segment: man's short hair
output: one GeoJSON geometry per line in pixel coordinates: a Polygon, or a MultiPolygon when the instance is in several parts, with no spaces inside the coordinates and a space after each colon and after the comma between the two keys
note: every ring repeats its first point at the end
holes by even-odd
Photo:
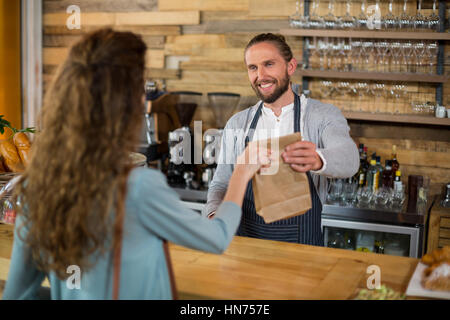
{"type": "Polygon", "coordinates": [[[259,43],[266,42],[270,42],[274,44],[277,48],[280,54],[284,59],[287,63],[288,62],[293,58],[293,55],[291,49],[287,43],[286,44],[286,40],[284,36],[280,34],[267,33],[263,33],[256,36],[250,40],[246,47],[244,52],[245,52],[252,46],[259,43]]]}

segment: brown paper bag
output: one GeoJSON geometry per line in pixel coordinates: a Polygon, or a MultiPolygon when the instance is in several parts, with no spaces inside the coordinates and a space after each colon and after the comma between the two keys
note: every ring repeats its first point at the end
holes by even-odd
{"type": "Polygon", "coordinates": [[[312,206],[308,178],[306,173],[300,173],[295,171],[287,164],[282,160],[281,155],[287,145],[301,140],[301,133],[296,133],[278,138],[278,148],[275,142],[273,147],[271,139],[258,141],[259,146],[270,148],[273,154],[278,149],[278,159],[278,163],[272,163],[270,168],[263,171],[270,171],[276,174],[256,174],[252,180],[256,211],[264,220],[267,223],[289,218],[306,213],[312,206]]]}

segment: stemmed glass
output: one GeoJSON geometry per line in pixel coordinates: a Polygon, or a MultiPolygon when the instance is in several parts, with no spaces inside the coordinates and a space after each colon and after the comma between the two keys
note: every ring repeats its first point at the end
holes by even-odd
{"type": "Polygon", "coordinates": [[[319,39],[317,48],[320,58],[320,70],[324,70],[327,68],[327,64],[325,60],[328,57],[326,56],[329,51],[329,47],[330,45],[327,37],[324,39],[319,39]]]}
{"type": "Polygon", "coordinates": [[[332,96],[333,94],[334,88],[334,84],[333,82],[328,80],[325,80],[320,82],[320,91],[322,95],[322,98],[326,98],[325,99],[332,96]]]}
{"type": "Polygon", "coordinates": [[[418,10],[416,16],[415,16],[413,21],[414,29],[423,29],[427,27],[427,20],[422,14],[421,5],[422,7],[422,0],[419,0],[418,3],[418,10]]]}
{"type": "Polygon", "coordinates": [[[317,11],[319,7],[320,3],[320,0],[313,0],[312,9],[312,11],[309,20],[309,25],[311,28],[315,28],[320,29],[324,27],[324,21],[322,17],[318,15],[317,11]]]}
{"type": "Polygon", "coordinates": [[[382,71],[385,72],[389,72],[389,64],[388,53],[390,49],[388,41],[381,41],[380,46],[381,51],[381,55],[382,71]]]}
{"type": "Polygon", "coordinates": [[[367,0],[362,0],[361,7],[361,12],[359,16],[358,15],[357,24],[358,28],[362,29],[366,29],[367,28],[367,24],[368,18],[366,14],[365,13],[366,8],[367,0]]]}
{"type": "Polygon", "coordinates": [[[333,62],[331,66],[330,65],[330,69],[338,70],[342,70],[343,68],[344,55],[343,50],[343,45],[344,47],[343,41],[340,41],[340,39],[336,38],[334,42],[332,44],[332,54],[333,62]]]}
{"type": "Polygon", "coordinates": [[[350,37],[347,42],[344,38],[344,40],[342,40],[342,46],[341,50],[342,60],[343,65],[342,68],[343,71],[350,71],[352,62],[351,53],[352,55],[352,42],[350,37]]]}
{"type": "Polygon", "coordinates": [[[423,69],[423,61],[425,53],[426,47],[424,42],[420,41],[419,41],[414,44],[414,51],[416,59],[416,73],[425,73],[423,69]]]}
{"type": "Polygon", "coordinates": [[[352,41],[351,44],[352,51],[351,52],[351,65],[352,71],[359,71],[361,63],[362,55],[361,50],[362,52],[362,42],[360,41],[352,41]]]}
{"type": "Polygon", "coordinates": [[[296,3],[296,13],[289,17],[289,22],[291,27],[296,28],[308,28],[309,23],[308,18],[309,17],[305,17],[303,13],[304,11],[303,7],[304,7],[304,2],[298,1],[296,3]]]}
{"type": "Polygon", "coordinates": [[[401,47],[402,49],[402,58],[403,56],[402,63],[402,72],[411,72],[412,70],[408,69],[412,67],[410,64],[410,62],[414,52],[414,49],[412,44],[411,41],[406,41],[404,42],[403,42],[401,47]]]}
{"type": "Polygon", "coordinates": [[[363,111],[363,103],[362,103],[369,90],[369,86],[367,82],[357,82],[356,87],[359,97],[359,111],[363,111]]]}
{"type": "Polygon", "coordinates": [[[292,15],[289,18],[289,23],[291,27],[296,28],[300,28],[301,14],[300,16],[299,7],[299,1],[297,1],[296,4],[296,12],[292,15]]]}
{"type": "Polygon", "coordinates": [[[431,74],[435,74],[436,72],[437,53],[438,51],[438,43],[434,41],[435,42],[431,42],[426,45],[426,52],[428,63],[428,73],[431,74]]]}
{"type": "Polygon", "coordinates": [[[440,19],[438,15],[436,13],[436,4],[437,0],[434,0],[433,3],[433,10],[431,15],[427,18],[427,22],[428,28],[435,31],[439,31],[440,23],[440,19]]]}
{"type": "Polygon", "coordinates": [[[341,22],[339,18],[334,15],[334,8],[335,0],[329,0],[328,11],[327,15],[324,18],[325,29],[331,29],[340,28],[341,26],[341,22]]]}
{"type": "Polygon", "coordinates": [[[371,56],[374,56],[374,49],[373,42],[371,41],[364,41],[362,45],[362,54],[364,57],[364,64],[366,68],[365,71],[369,70],[371,56]]]}
{"type": "Polygon", "coordinates": [[[376,57],[376,66],[379,72],[388,72],[387,68],[389,63],[388,59],[385,59],[387,53],[389,49],[388,43],[385,41],[379,41],[375,43],[375,49],[377,54],[376,57]]]}
{"type": "Polygon", "coordinates": [[[404,0],[403,11],[399,19],[399,28],[402,29],[407,29],[411,27],[411,18],[407,13],[407,1],[409,0],[404,0]]]}
{"type": "Polygon", "coordinates": [[[400,72],[401,68],[402,53],[401,48],[401,44],[398,40],[393,40],[390,44],[390,51],[392,58],[392,62],[390,66],[390,71],[393,72],[400,72]]]}
{"type": "Polygon", "coordinates": [[[399,106],[399,99],[405,95],[407,87],[403,84],[401,83],[399,84],[397,84],[393,85],[392,90],[394,94],[395,102],[395,111],[393,111],[397,114],[400,113],[399,106]]]}
{"type": "Polygon", "coordinates": [[[398,26],[398,17],[394,16],[393,11],[393,0],[390,0],[388,10],[388,14],[382,18],[382,22],[385,29],[392,30],[396,29],[398,26]]]}
{"type": "Polygon", "coordinates": [[[342,17],[340,18],[342,22],[342,28],[346,29],[350,29],[355,27],[356,25],[356,18],[350,14],[351,10],[351,0],[347,0],[346,3],[346,14],[342,17]]]}

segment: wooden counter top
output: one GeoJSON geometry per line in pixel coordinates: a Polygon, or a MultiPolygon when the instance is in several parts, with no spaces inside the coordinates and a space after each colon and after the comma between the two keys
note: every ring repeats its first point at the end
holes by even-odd
{"type": "Polygon", "coordinates": [[[381,283],[401,292],[406,292],[407,286],[419,260],[411,258],[393,256],[303,245],[241,237],[236,237],[222,256],[195,251],[171,244],[170,248],[180,299],[352,299],[361,288],[366,288],[368,276],[367,267],[371,265],[378,265],[381,270],[381,283]]]}
{"type": "MultiPolygon", "coordinates": [[[[419,260],[418,259],[311,246],[241,237],[235,237],[227,250],[221,255],[205,253],[170,244],[170,251],[180,299],[345,299],[352,299],[361,288],[366,288],[367,280],[371,274],[367,273],[367,266],[376,265],[381,268],[381,282],[397,291],[404,292],[419,260]]],[[[10,226],[0,225],[0,282],[7,278],[12,238],[10,226]]],[[[0,291],[3,283],[0,283],[0,291]]]]}

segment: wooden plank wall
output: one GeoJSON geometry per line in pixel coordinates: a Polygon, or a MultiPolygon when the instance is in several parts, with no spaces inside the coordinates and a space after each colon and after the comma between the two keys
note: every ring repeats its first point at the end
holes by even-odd
{"type": "MultiPolygon", "coordinates": [[[[295,12],[295,0],[158,0],[44,0],[44,79],[46,88],[53,77],[56,67],[64,58],[71,44],[83,34],[100,27],[112,27],[117,30],[128,30],[141,34],[148,47],[146,76],[157,81],[169,91],[190,90],[204,93],[216,91],[238,93],[242,95],[240,107],[245,107],[255,103],[254,93],[249,84],[243,58],[243,48],[254,35],[263,32],[276,32],[280,29],[289,27],[287,18],[295,12]],[[76,4],[81,8],[81,29],[68,30],[65,25],[67,17],[66,7],[76,4]]],[[[450,130],[445,127],[429,127],[372,123],[352,121],[350,125],[352,135],[357,143],[362,142],[382,156],[382,161],[389,156],[392,144],[398,144],[398,158],[405,175],[415,173],[431,175],[435,193],[439,191],[443,184],[450,181],[450,168],[447,160],[450,149],[450,130]]],[[[214,127],[214,119],[204,94],[204,102],[194,115],[194,120],[203,120],[203,129],[214,127]]],[[[409,94],[434,100],[434,86],[414,83],[408,87],[409,94]]],[[[302,39],[298,37],[287,37],[288,42],[300,60],[302,49],[302,39]]],[[[341,108],[361,108],[361,104],[347,104],[334,97],[331,102],[341,108]]],[[[312,96],[325,100],[320,94],[318,79],[311,82],[312,96]]],[[[450,44],[446,43],[445,53],[446,73],[450,73],[450,44]]],[[[444,104],[450,106],[450,84],[446,82],[444,92],[444,104]]],[[[336,12],[342,15],[345,11],[345,1],[337,1],[336,12]]],[[[424,0],[423,15],[430,14],[432,1],[424,0]]],[[[408,14],[416,14],[416,1],[408,1],[408,14]]],[[[360,1],[353,1],[352,14],[357,16],[360,11],[360,1]]],[[[395,0],[394,14],[400,14],[403,1],[395,0]]],[[[327,13],[327,1],[321,1],[319,14],[327,13]]],[[[387,9],[387,1],[381,1],[383,14],[387,9]]],[[[368,111],[374,106],[364,103],[363,107],[368,111]]],[[[300,83],[302,79],[294,75],[294,82],[300,83]]],[[[368,1],[370,6],[376,1],[368,1]]],[[[405,101],[404,110],[408,107],[405,101]]]]}

